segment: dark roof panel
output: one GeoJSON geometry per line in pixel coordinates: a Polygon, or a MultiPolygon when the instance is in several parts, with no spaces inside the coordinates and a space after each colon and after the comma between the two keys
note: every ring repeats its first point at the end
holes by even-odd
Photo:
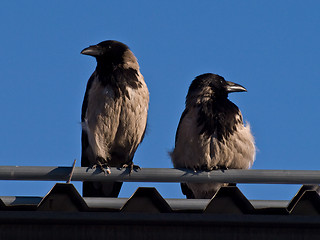
{"type": "Polygon", "coordinates": [[[225,187],[221,187],[220,189],[211,200],[207,206],[204,211],[204,213],[220,214],[224,213],[229,214],[249,214],[254,212],[254,208],[248,200],[237,187],[233,186],[229,186],[225,187]]]}
{"type": "Polygon", "coordinates": [[[155,188],[139,187],[136,191],[128,200],[121,209],[121,212],[138,212],[147,213],[145,212],[154,213],[167,213],[172,212],[172,210],[168,204],[162,197],[159,193],[155,188]]]}
{"type": "Polygon", "coordinates": [[[292,207],[289,211],[291,215],[320,215],[320,199],[319,194],[315,191],[307,190],[303,192],[303,193],[299,198],[294,204],[290,204],[292,207]]]}
{"type": "Polygon", "coordinates": [[[57,183],[48,193],[42,200],[39,204],[37,208],[38,211],[61,211],[72,212],[87,211],[89,210],[87,205],[81,196],[76,189],[72,184],[62,183],[57,183]]]}

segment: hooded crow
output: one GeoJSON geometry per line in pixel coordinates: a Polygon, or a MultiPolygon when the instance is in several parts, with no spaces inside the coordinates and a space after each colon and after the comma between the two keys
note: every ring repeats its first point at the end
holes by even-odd
{"type": "MultiPolygon", "coordinates": [[[[108,174],[110,171],[109,167],[130,167],[130,173],[133,168],[133,157],[138,146],[143,140],[146,128],[149,97],[149,93],[143,77],[139,69],[139,65],[136,58],[130,49],[124,44],[118,41],[108,40],[81,50],[82,54],[96,57],[97,65],[95,70],[89,79],[87,85],[82,107],[81,121],[82,125],[82,149],[81,166],[86,167],[99,167],[108,174]]],[[[122,186],[122,182],[83,182],[83,196],[106,197],[117,197],[122,186]]]]}
{"type": "MultiPolygon", "coordinates": [[[[247,169],[251,167],[255,158],[255,143],[248,124],[244,125],[242,115],[237,106],[228,99],[228,93],[248,91],[243,86],[227,81],[222,77],[215,74],[208,73],[196,77],[190,86],[186,99],[186,106],[180,120],[176,134],[175,147],[171,155],[172,161],[175,168],[188,168],[194,170],[209,171],[215,169],[226,169],[230,168],[239,169],[247,169]]],[[[228,184],[216,183],[181,183],[182,192],[189,198],[212,198],[220,187],[228,184]]]]}

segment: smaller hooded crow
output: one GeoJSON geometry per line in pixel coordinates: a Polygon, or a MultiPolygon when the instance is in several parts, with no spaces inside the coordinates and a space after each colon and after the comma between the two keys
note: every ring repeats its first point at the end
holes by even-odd
{"type": "MultiPolygon", "coordinates": [[[[228,99],[228,94],[234,92],[242,92],[247,90],[243,86],[227,81],[222,77],[215,74],[208,73],[196,77],[190,86],[186,99],[186,106],[180,120],[176,134],[175,147],[171,155],[172,161],[175,168],[187,168],[197,170],[209,171],[215,169],[247,169],[251,167],[255,158],[255,147],[254,138],[251,133],[249,124],[244,125],[242,115],[237,106],[228,99]]],[[[181,183],[182,192],[189,198],[212,198],[219,188],[226,184],[216,183],[181,183]]]]}

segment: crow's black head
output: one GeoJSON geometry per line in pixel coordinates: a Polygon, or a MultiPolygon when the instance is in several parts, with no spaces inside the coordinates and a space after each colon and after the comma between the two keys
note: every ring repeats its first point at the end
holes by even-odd
{"type": "Polygon", "coordinates": [[[191,84],[188,92],[187,99],[190,97],[196,97],[196,96],[216,99],[223,98],[227,98],[228,94],[229,93],[234,92],[238,92],[247,91],[244,87],[238,84],[231,82],[227,81],[222,77],[218,75],[210,73],[208,73],[197,76],[191,84]]]}
{"type": "Polygon", "coordinates": [[[123,56],[126,51],[130,49],[129,48],[128,46],[120,42],[113,40],[107,40],[109,41],[105,41],[98,43],[100,44],[89,46],[91,47],[86,48],[81,51],[81,54],[88,55],[92,56],[96,58],[98,63],[101,62],[107,63],[111,63],[115,65],[119,64],[123,62],[123,56]]]}
{"type": "Polygon", "coordinates": [[[200,134],[205,134],[209,136],[216,134],[217,138],[221,141],[226,138],[236,130],[237,124],[242,124],[242,116],[237,106],[227,99],[228,93],[235,92],[240,92],[247,91],[242,85],[227,81],[222,77],[215,74],[208,73],[196,77],[190,86],[186,99],[187,108],[194,107],[198,108],[198,126],[201,126],[200,134]]]}
{"type": "Polygon", "coordinates": [[[128,46],[120,42],[113,40],[107,40],[109,41],[104,41],[96,45],[91,46],[82,50],[80,54],[89,55],[95,57],[97,61],[97,65],[96,70],[92,76],[100,82],[104,86],[109,85],[113,88],[116,98],[119,98],[121,95],[129,97],[127,86],[128,86],[134,89],[140,88],[142,85],[138,78],[139,74],[139,65],[135,56],[130,50],[128,46]]]}

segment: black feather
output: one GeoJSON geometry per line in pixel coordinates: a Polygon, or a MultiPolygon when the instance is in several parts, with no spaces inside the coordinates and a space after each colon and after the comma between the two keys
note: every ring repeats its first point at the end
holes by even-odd
{"type": "Polygon", "coordinates": [[[124,68],[118,67],[112,71],[106,72],[104,70],[102,71],[97,68],[97,76],[99,80],[103,86],[110,85],[114,91],[116,99],[123,95],[129,98],[129,95],[126,89],[129,85],[132,89],[137,89],[141,87],[142,86],[138,79],[138,74],[137,70],[130,68],[126,69],[124,68]]]}
{"type": "Polygon", "coordinates": [[[204,134],[208,136],[212,136],[215,133],[219,141],[221,141],[228,138],[236,129],[237,124],[242,123],[242,118],[239,114],[239,110],[237,106],[227,99],[223,100],[215,101],[214,100],[210,100],[203,104],[199,104],[198,109],[199,107],[198,117],[197,122],[198,126],[203,126],[199,134],[204,134]]]}
{"type": "MultiPolygon", "coordinates": [[[[89,142],[87,133],[83,130],[82,129],[81,141],[82,147],[81,162],[81,166],[84,167],[89,167],[90,165],[90,163],[86,151],[87,153],[87,149],[89,146],[89,142]]],[[[88,105],[88,101],[89,91],[94,80],[94,74],[92,74],[88,81],[86,88],[86,89],[82,106],[81,115],[81,122],[83,123],[85,120],[86,113],[88,105]]]]}
{"type": "Polygon", "coordinates": [[[175,139],[175,144],[177,141],[178,135],[180,128],[181,123],[183,119],[188,112],[188,111],[187,107],[182,114],[177,128],[175,139]]]}
{"type": "Polygon", "coordinates": [[[85,118],[86,113],[88,105],[88,98],[90,89],[95,77],[94,74],[96,73],[93,73],[90,77],[87,84],[85,93],[83,102],[82,106],[81,117],[81,121],[83,122],[85,118]]]}
{"type": "Polygon", "coordinates": [[[190,104],[198,109],[198,116],[197,123],[199,127],[201,127],[199,134],[204,134],[208,136],[216,135],[218,140],[222,141],[235,131],[237,124],[242,124],[243,122],[240,112],[237,106],[227,99],[228,93],[226,89],[227,83],[223,77],[215,74],[208,73],[198,76],[191,84],[186,99],[186,108],[190,104]],[[211,90],[202,91],[206,88],[211,90]]]}

